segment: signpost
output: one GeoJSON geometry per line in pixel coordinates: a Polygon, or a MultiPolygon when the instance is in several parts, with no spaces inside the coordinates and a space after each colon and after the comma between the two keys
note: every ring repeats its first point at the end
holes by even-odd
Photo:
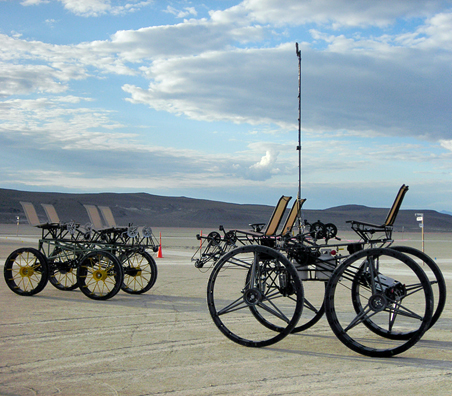
{"type": "Polygon", "coordinates": [[[419,223],[419,227],[421,228],[422,236],[422,252],[424,252],[424,217],[423,213],[415,213],[416,221],[420,222],[419,223]]]}

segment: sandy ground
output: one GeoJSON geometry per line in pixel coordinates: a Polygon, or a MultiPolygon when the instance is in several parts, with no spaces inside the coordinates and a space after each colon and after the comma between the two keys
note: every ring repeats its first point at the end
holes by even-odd
{"type": "MultiPolygon", "coordinates": [[[[5,395],[294,395],[367,395],[388,394],[417,395],[452,395],[452,310],[448,302],[439,322],[412,348],[397,357],[386,359],[369,358],[354,353],[337,340],[324,318],[312,328],[302,333],[291,335],[271,347],[255,349],[240,346],[226,339],[212,322],[206,304],[206,287],[209,273],[196,270],[189,260],[198,244],[195,235],[201,230],[185,229],[163,229],[154,231],[162,234],[163,258],[156,259],[159,273],[156,285],[146,294],[135,296],[121,292],[107,302],[87,299],[80,291],[62,292],[49,285],[35,297],[22,297],[10,292],[4,281],[0,281],[0,394],[5,395]]],[[[2,263],[12,250],[26,246],[37,247],[38,230],[21,225],[18,233],[15,226],[0,226],[0,258],[2,263]]],[[[426,252],[434,257],[443,270],[450,292],[452,284],[452,234],[426,234],[426,252]]],[[[396,235],[404,244],[420,248],[420,234],[396,235]]]]}

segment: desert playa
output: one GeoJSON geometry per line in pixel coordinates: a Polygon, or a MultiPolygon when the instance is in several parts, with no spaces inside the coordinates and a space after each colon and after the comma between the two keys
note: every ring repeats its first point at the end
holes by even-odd
{"type": "MultiPolygon", "coordinates": [[[[0,288],[0,395],[6,395],[290,395],[374,395],[381,394],[422,395],[452,395],[452,311],[449,301],[438,323],[411,349],[393,358],[381,359],[364,357],[350,350],[335,338],[325,318],[305,332],[290,335],[278,343],[266,348],[256,349],[243,347],[225,338],[212,322],[206,304],[206,287],[210,271],[196,269],[190,260],[199,243],[194,236],[202,230],[161,228],[153,231],[162,234],[163,258],[156,258],[159,273],[155,286],[144,295],[131,295],[121,292],[108,301],[92,301],[79,291],[63,292],[48,284],[42,292],[32,297],[17,296],[9,290],[2,277],[0,288]]],[[[432,234],[425,232],[425,251],[441,266],[450,294],[452,289],[452,234],[432,234]]],[[[21,225],[18,231],[14,225],[0,226],[0,257],[2,266],[8,254],[18,247],[37,247],[39,230],[21,225]]],[[[394,235],[398,244],[421,248],[421,232],[394,235]]]]}

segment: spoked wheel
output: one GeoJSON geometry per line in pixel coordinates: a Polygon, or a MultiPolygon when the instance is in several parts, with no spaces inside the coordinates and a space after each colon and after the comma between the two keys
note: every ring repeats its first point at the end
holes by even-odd
{"type": "Polygon", "coordinates": [[[326,286],[326,282],[322,281],[303,281],[304,296],[305,294],[304,303],[303,314],[297,325],[291,332],[295,333],[303,331],[313,326],[321,319],[325,312],[324,301],[326,286]]]}
{"type": "MultiPolygon", "coordinates": [[[[413,258],[416,263],[421,266],[421,267],[428,277],[433,292],[434,300],[434,306],[433,315],[429,327],[430,328],[434,325],[441,315],[446,302],[446,285],[444,277],[440,269],[433,259],[426,254],[419,250],[411,247],[403,246],[391,246],[391,249],[401,252],[413,258]]],[[[410,338],[411,334],[405,335],[401,334],[400,337],[410,338]]]]}
{"type": "Polygon", "coordinates": [[[325,297],[325,308],[328,321],[333,331],[340,341],[353,350],[364,355],[375,357],[389,357],[405,351],[415,344],[422,336],[430,324],[433,310],[433,293],[428,279],[423,270],[409,257],[395,250],[382,248],[374,248],[361,251],[351,256],[335,270],[328,284],[325,297]],[[395,334],[410,334],[409,339],[399,339],[395,334]]]}
{"type": "Polygon", "coordinates": [[[77,271],[77,278],[80,289],[87,297],[97,300],[105,300],[110,298],[117,294],[123,283],[124,275],[123,268],[117,258],[108,252],[102,251],[92,251],[85,256],[82,260],[77,271]]]}
{"type": "MultiPolygon", "coordinates": [[[[307,279],[302,281],[303,287],[304,302],[303,305],[303,312],[296,326],[291,332],[292,333],[300,332],[308,329],[316,324],[321,319],[324,314],[325,309],[324,306],[324,298],[326,286],[326,281],[312,280],[307,279]]],[[[285,327],[278,326],[273,323],[269,322],[269,317],[264,318],[260,315],[260,311],[254,307],[250,307],[250,310],[259,322],[268,328],[274,331],[282,331],[285,327]]]]}
{"type": "Polygon", "coordinates": [[[303,287],[294,267],[287,258],[272,248],[259,245],[248,245],[233,250],[223,256],[218,262],[214,268],[209,279],[207,291],[207,299],[210,313],[215,324],[226,337],[239,344],[252,347],[261,347],[273,344],[282,339],[291,332],[299,320],[303,307],[303,287]]]}
{"type": "Polygon", "coordinates": [[[120,255],[119,258],[124,270],[124,282],[120,289],[130,294],[140,294],[150,290],[155,283],[157,278],[157,266],[155,261],[149,253],[134,251],[132,252],[127,252],[120,255]]]}
{"type": "Polygon", "coordinates": [[[70,250],[64,250],[60,248],[55,248],[52,254],[48,259],[49,269],[49,280],[51,284],[59,290],[68,291],[74,290],[78,287],[77,276],[77,269],[81,256],[70,250]]]}
{"type": "Polygon", "coordinates": [[[9,288],[16,294],[26,296],[30,296],[38,293],[44,289],[48,280],[48,267],[46,258],[39,250],[32,248],[21,248],[12,252],[7,259],[4,266],[4,278],[9,288]]]}

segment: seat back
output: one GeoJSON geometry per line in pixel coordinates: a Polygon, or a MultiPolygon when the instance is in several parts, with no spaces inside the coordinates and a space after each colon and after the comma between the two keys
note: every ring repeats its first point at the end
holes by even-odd
{"type": "Polygon", "coordinates": [[[33,226],[37,226],[41,224],[38,217],[35,209],[32,203],[28,202],[20,202],[24,211],[29,224],[33,226]]]}
{"type": "Polygon", "coordinates": [[[53,205],[49,204],[42,204],[41,202],[41,205],[44,209],[48,219],[49,223],[58,224],[60,223],[60,220],[58,215],[53,205]]]}
{"type": "Polygon", "coordinates": [[[98,210],[96,206],[94,205],[86,205],[84,204],[85,209],[86,209],[91,222],[92,223],[94,228],[98,230],[102,229],[103,227],[102,221],[98,210]]]}
{"type": "Polygon", "coordinates": [[[281,220],[286,208],[289,201],[290,201],[291,197],[286,196],[282,196],[279,200],[274,210],[266,227],[264,232],[263,232],[265,236],[274,236],[280,224],[281,220]]]}
{"type": "Polygon", "coordinates": [[[387,217],[385,221],[384,226],[393,226],[394,223],[402,203],[404,197],[409,188],[406,185],[402,185],[397,195],[393,204],[388,213],[387,217]]]}
{"type": "Polygon", "coordinates": [[[281,233],[282,236],[289,234],[292,230],[296,220],[303,205],[306,200],[307,199],[299,199],[297,198],[294,204],[291,209],[290,213],[287,217],[281,233]]]}
{"type": "Polygon", "coordinates": [[[110,208],[111,207],[105,206],[98,206],[99,210],[100,210],[103,217],[108,227],[116,228],[117,226],[114,217],[110,208]]]}

